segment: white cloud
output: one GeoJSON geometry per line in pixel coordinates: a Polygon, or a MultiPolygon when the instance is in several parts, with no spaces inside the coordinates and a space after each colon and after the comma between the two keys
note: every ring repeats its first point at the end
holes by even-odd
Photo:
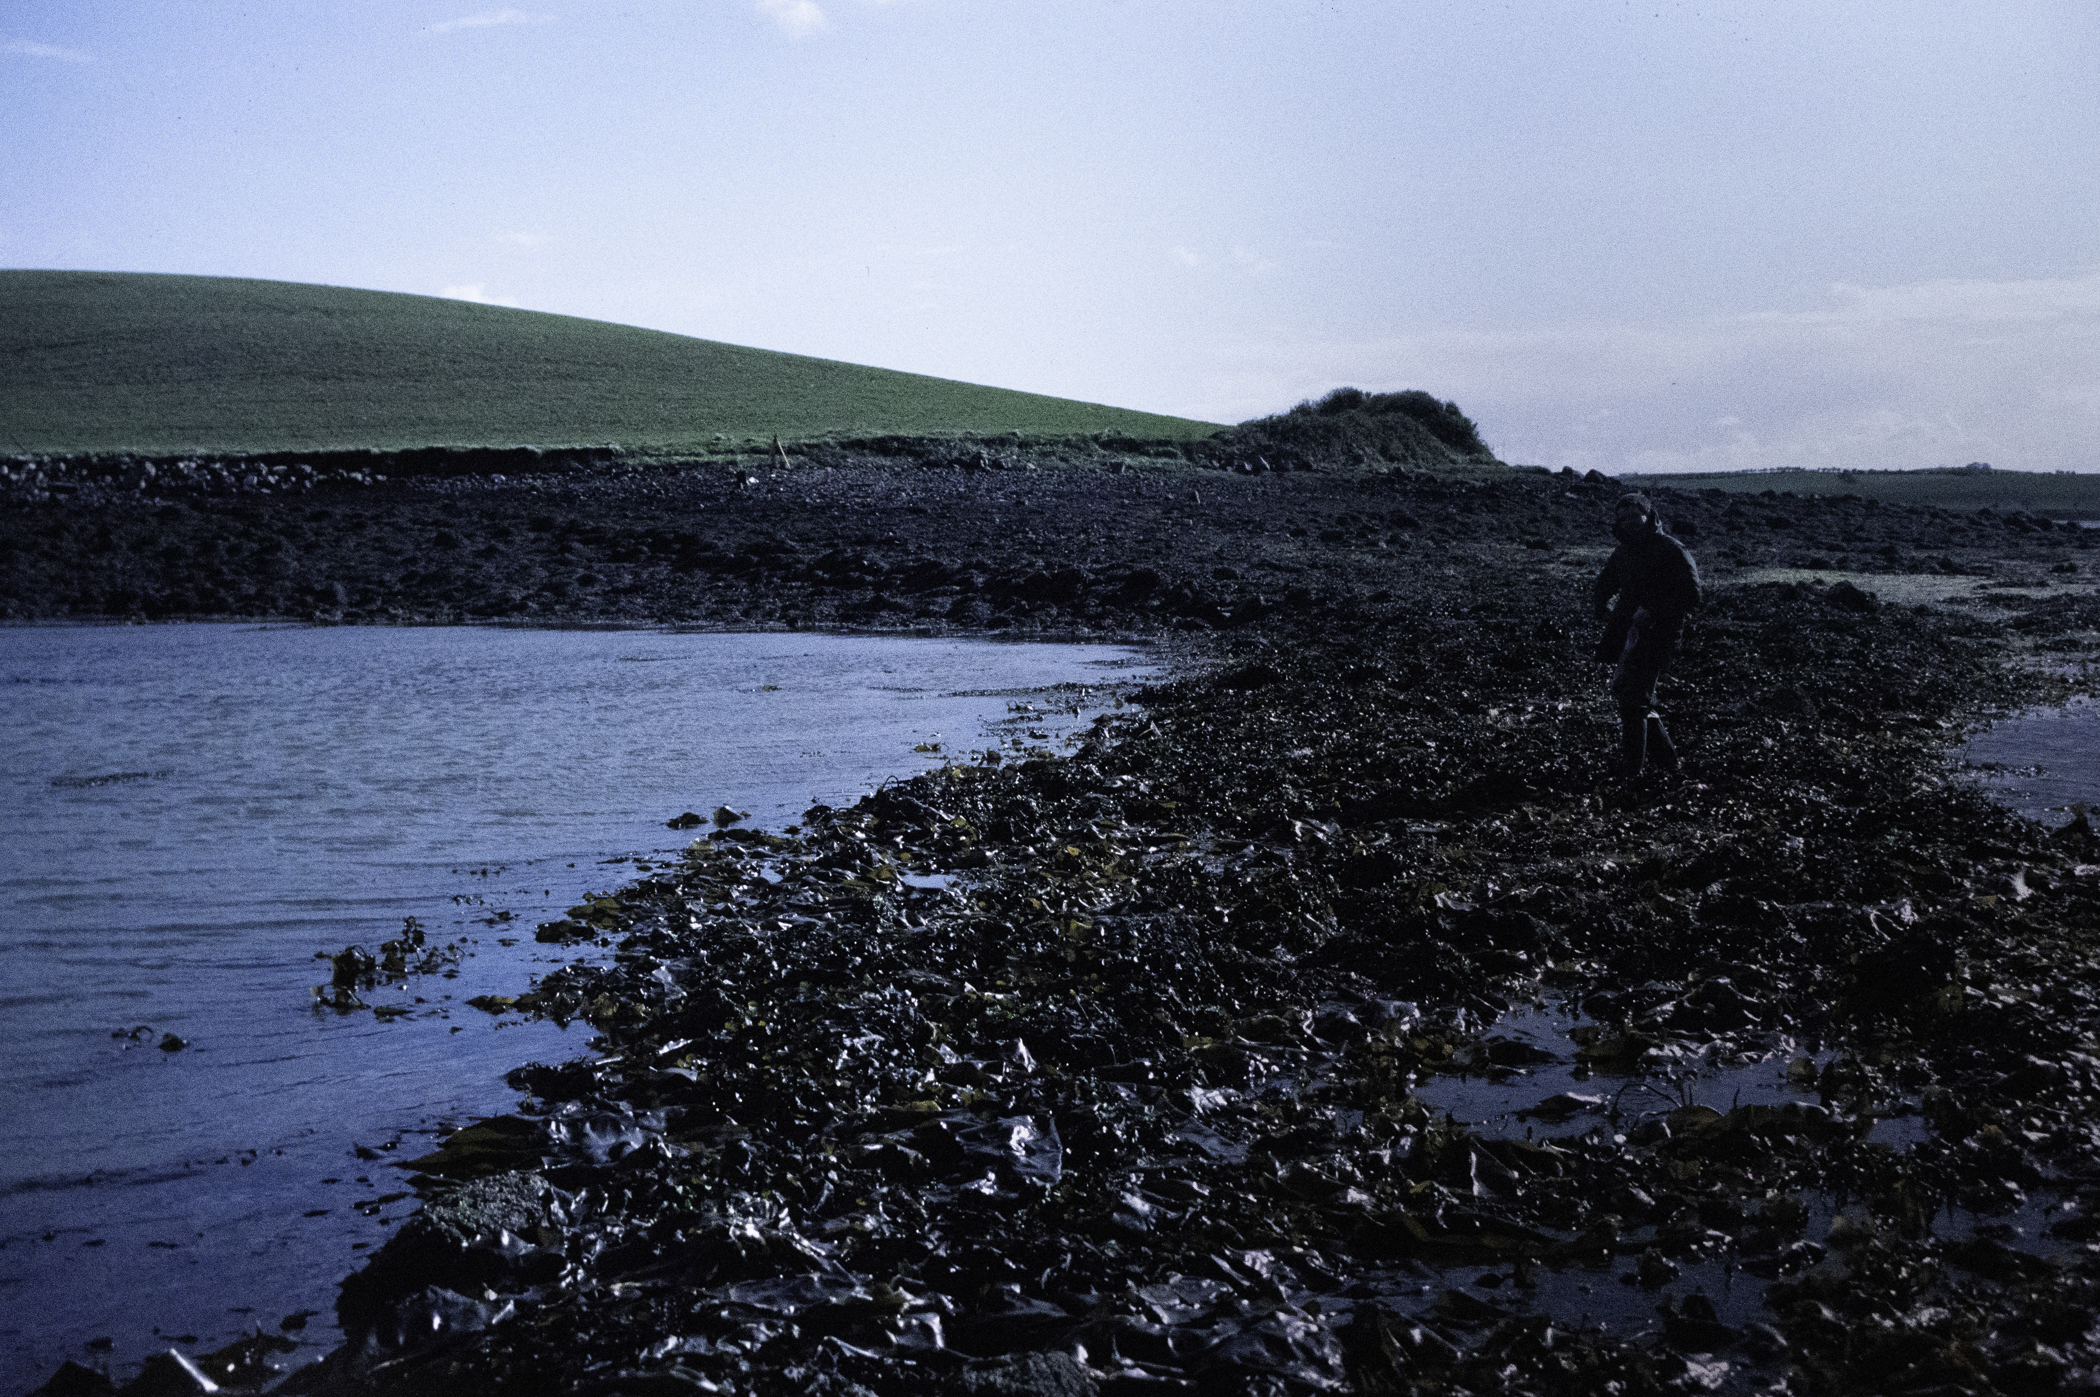
{"type": "Polygon", "coordinates": [[[447,33],[463,30],[513,24],[540,24],[550,22],[554,16],[530,13],[512,8],[479,13],[434,24],[428,27],[432,33],[447,33]]]}
{"type": "Polygon", "coordinates": [[[1870,322],[1879,323],[1925,321],[1984,323],[2016,321],[2057,321],[2100,313],[2100,270],[2069,278],[1996,281],[1946,279],[1886,288],[1865,288],[1841,284],[1831,289],[1839,305],[1826,310],[1765,317],[1770,319],[1825,324],[1870,322]]]}
{"type": "Polygon", "coordinates": [[[757,0],[758,11],[774,20],[782,30],[792,38],[800,38],[829,29],[829,23],[821,8],[812,0],[757,0]]]}
{"type": "Polygon", "coordinates": [[[1277,264],[1256,254],[1242,245],[1235,244],[1232,251],[1232,259],[1234,264],[1251,275],[1264,275],[1277,269],[1277,264]]]}
{"type": "Polygon", "coordinates": [[[28,40],[13,40],[4,45],[4,52],[22,56],[53,59],[77,63],[93,62],[92,56],[84,52],[28,40]]]}
{"type": "Polygon", "coordinates": [[[1204,252],[1180,244],[1168,249],[1168,255],[1183,266],[1192,268],[1214,265],[1226,265],[1248,275],[1263,276],[1277,270],[1277,263],[1259,255],[1242,244],[1235,244],[1221,261],[1204,252]]]}
{"type": "Polygon", "coordinates": [[[1912,468],[1986,460],[2002,468],[2100,470],[2100,269],[2059,279],[1940,281],[1882,288],[1837,287],[1822,307],[1685,321],[1581,324],[1487,332],[1431,332],[1376,341],[1248,344],[1216,352],[1207,400],[1184,408],[1193,415],[1227,421],[1275,411],[1344,383],[1374,390],[1419,387],[1460,402],[1504,460],[1619,471],[1679,472],[1789,466],[1912,468]]]}
{"type": "Polygon", "coordinates": [[[445,285],[438,293],[443,298],[456,299],[483,304],[516,308],[519,304],[516,300],[487,295],[485,283],[445,285]]]}

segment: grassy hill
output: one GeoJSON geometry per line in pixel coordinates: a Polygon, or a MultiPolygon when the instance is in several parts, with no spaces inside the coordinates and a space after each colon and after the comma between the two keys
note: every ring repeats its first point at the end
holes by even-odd
{"type": "Polygon", "coordinates": [[[800,439],[823,434],[1080,433],[1110,431],[1148,439],[1208,437],[1218,425],[692,338],[598,321],[438,298],[260,280],[147,274],[0,270],[0,452],[59,454],[129,451],[154,454],[438,446],[605,445],[650,452],[705,450],[718,436],[800,439]]]}
{"type": "Polygon", "coordinates": [[[2055,518],[2100,519],[2100,473],[2038,472],[1956,468],[1907,471],[1785,471],[1621,476],[1627,484],[1691,490],[1719,489],[1737,493],[1790,493],[1797,496],[1854,496],[1891,504],[1923,505],[1970,511],[1987,507],[2002,511],[2019,510],[2055,518]]]}

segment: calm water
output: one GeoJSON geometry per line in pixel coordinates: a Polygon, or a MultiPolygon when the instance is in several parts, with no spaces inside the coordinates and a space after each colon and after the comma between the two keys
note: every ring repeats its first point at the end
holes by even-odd
{"type": "Polygon", "coordinates": [[[1970,740],[1961,751],[1966,762],[1979,769],[1987,789],[2008,806],[2055,828],[2071,820],[2073,807],[2084,803],[2100,818],[2100,704],[2081,696],[2064,707],[2032,710],[2000,721],[1970,740]]]}
{"type": "Polygon", "coordinates": [[[332,1345],[334,1285],[414,1202],[354,1208],[403,1187],[390,1162],[424,1152],[437,1125],[508,1108],[505,1069],[582,1053],[587,1032],[492,1018],[463,1004],[481,992],[515,992],[564,951],[532,942],[533,925],[633,875],[625,857],[682,846],[666,818],[728,804],[777,829],[817,799],[837,803],[936,759],[912,752],[922,742],[961,754],[1005,741],[1050,742],[1148,673],[1137,653],[1100,647],[844,637],[552,631],[187,626],[0,630],[6,722],[0,729],[0,1056],[0,1105],[11,1147],[0,1159],[0,1370],[27,1389],[68,1356],[125,1369],[168,1341],[208,1348],[302,1310],[318,1311],[300,1337],[332,1345]],[[465,951],[457,978],[423,977],[416,1016],[388,1023],[315,1011],[308,988],[328,975],[314,953],[396,936],[406,916],[465,951]],[[168,1032],[191,1046],[161,1052],[168,1032]]]}

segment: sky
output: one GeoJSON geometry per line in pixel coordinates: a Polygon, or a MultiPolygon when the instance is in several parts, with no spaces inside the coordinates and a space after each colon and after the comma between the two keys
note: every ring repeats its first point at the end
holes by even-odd
{"type": "Polygon", "coordinates": [[[0,266],[221,274],[463,297],[1220,422],[1268,414],[1335,387],[1422,388],[1461,404],[1505,461],[1612,472],[1991,464],[2018,470],[2100,470],[2100,8],[2089,0],[1764,0],[1732,4],[1562,0],[640,0],[476,8],[487,1],[7,0],[0,8],[0,266]]]}

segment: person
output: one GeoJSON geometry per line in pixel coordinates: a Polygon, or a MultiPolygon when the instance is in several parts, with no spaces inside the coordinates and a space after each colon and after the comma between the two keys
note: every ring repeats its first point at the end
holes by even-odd
{"type": "Polygon", "coordinates": [[[1635,493],[1622,496],[1616,503],[1612,531],[1619,543],[1592,588],[1597,618],[1607,622],[1596,658],[1614,666],[1609,687],[1621,718],[1621,748],[1616,775],[1628,780],[1640,775],[1651,757],[1656,766],[1674,771],[1678,757],[1656,706],[1657,682],[1676,652],[1687,617],[1702,599],[1697,564],[1683,544],[1664,531],[1654,505],[1646,496],[1635,493]]]}

